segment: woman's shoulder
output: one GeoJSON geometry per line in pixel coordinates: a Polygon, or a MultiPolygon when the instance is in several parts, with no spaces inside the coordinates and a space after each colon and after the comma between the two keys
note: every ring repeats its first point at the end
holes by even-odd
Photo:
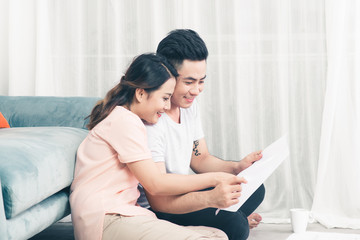
{"type": "Polygon", "coordinates": [[[139,117],[135,114],[123,107],[119,106],[116,106],[112,111],[103,121],[98,124],[99,125],[98,127],[103,129],[104,130],[106,129],[112,131],[115,127],[116,129],[129,130],[136,128],[145,129],[145,127],[143,123],[139,117]]]}
{"type": "Polygon", "coordinates": [[[123,120],[131,119],[134,120],[141,121],[141,120],[137,115],[125,108],[121,106],[116,106],[109,115],[110,116],[120,117],[124,117],[123,120]]]}
{"type": "Polygon", "coordinates": [[[110,116],[110,121],[113,121],[118,123],[129,124],[134,124],[142,126],[144,126],[143,122],[142,121],[138,115],[137,115],[125,108],[120,106],[118,106],[114,108],[114,109],[109,116],[110,116]]]}

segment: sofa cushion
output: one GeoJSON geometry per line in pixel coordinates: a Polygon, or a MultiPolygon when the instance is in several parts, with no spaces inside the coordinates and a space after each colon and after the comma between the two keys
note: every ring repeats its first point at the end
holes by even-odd
{"type": "Polygon", "coordinates": [[[83,129],[67,127],[26,127],[24,128],[14,128],[2,129],[0,133],[0,174],[6,218],[9,219],[20,213],[24,210],[36,204],[71,184],[73,177],[76,154],[77,149],[79,145],[86,136],[88,131],[83,129]]]}

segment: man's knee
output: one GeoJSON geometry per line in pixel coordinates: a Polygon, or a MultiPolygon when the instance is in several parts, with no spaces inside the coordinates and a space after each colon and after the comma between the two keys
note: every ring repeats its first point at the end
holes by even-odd
{"type": "Polygon", "coordinates": [[[265,195],[265,188],[263,184],[249,197],[248,202],[251,204],[249,205],[254,205],[254,208],[256,208],[261,204],[264,199],[265,195]]]}
{"type": "Polygon", "coordinates": [[[265,196],[265,188],[263,183],[256,191],[257,198],[261,204],[261,202],[262,202],[265,196]]]}
{"type": "Polygon", "coordinates": [[[229,239],[238,240],[246,240],[248,238],[249,234],[249,225],[247,224],[240,224],[242,225],[238,225],[237,230],[232,233],[232,237],[229,237],[229,239]]]}
{"type": "Polygon", "coordinates": [[[265,188],[263,184],[250,196],[250,197],[240,208],[238,211],[238,212],[242,212],[247,216],[249,216],[262,202],[264,198],[265,194],[265,188]]]}
{"type": "Polygon", "coordinates": [[[247,218],[243,213],[235,212],[236,213],[227,214],[230,215],[226,217],[226,221],[224,223],[225,225],[224,230],[228,236],[229,240],[245,240],[248,238],[249,234],[249,226],[247,218]]]}

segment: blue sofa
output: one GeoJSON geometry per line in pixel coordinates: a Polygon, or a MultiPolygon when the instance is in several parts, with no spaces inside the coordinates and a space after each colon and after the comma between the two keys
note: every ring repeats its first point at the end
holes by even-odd
{"type": "Polygon", "coordinates": [[[1,186],[0,197],[0,240],[21,239],[28,239],[69,214],[70,210],[68,199],[70,186],[72,181],[77,148],[87,134],[85,117],[89,115],[98,98],[74,97],[50,97],[0,96],[0,111],[7,120],[11,128],[0,129],[0,182],[1,186]]]}

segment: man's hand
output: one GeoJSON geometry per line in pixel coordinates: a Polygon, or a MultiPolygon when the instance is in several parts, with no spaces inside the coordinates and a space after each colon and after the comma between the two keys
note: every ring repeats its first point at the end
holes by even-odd
{"type": "Polygon", "coordinates": [[[250,166],[255,162],[261,159],[262,157],[262,152],[261,150],[259,151],[253,152],[248,155],[240,161],[238,163],[236,169],[235,175],[239,174],[240,172],[244,170],[250,166]]]}
{"type": "Polygon", "coordinates": [[[214,189],[208,191],[208,203],[209,207],[218,208],[226,208],[231,206],[239,202],[238,198],[241,196],[241,191],[242,189],[241,184],[243,183],[247,183],[247,182],[244,178],[236,177],[238,176],[233,176],[225,179],[225,178],[216,185],[214,189]]]}

